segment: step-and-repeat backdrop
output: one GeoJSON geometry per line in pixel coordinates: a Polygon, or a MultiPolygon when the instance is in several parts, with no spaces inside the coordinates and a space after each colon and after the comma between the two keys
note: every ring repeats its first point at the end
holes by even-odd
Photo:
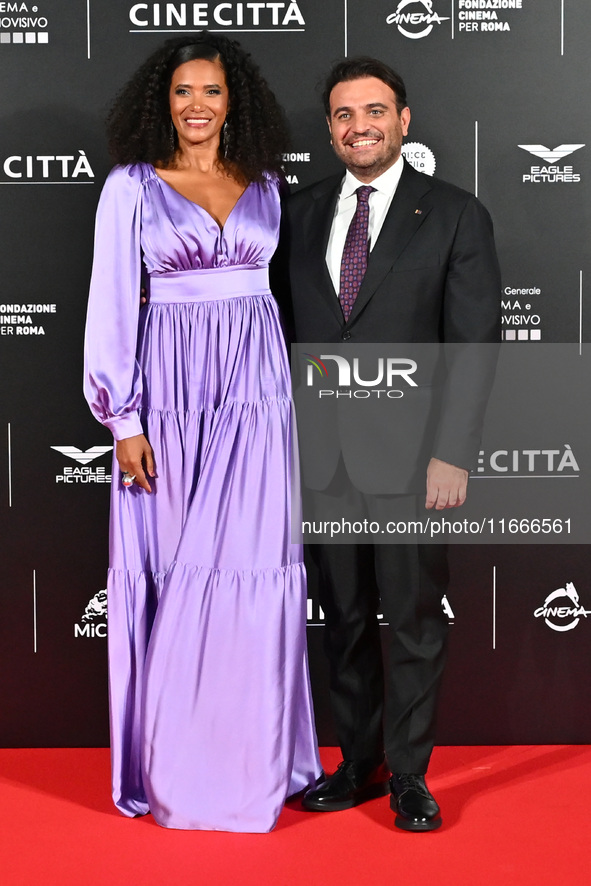
{"type": "MultiPolygon", "coordinates": [[[[95,208],[109,166],[102,121],[114,95],[142,59],[168,36],[208,28],[240,40],[253,54],[288,112],[294,144],[285,165],[294,190],[336,171],[317,87],[332,62],[343,55],[372,54],[396,67],[406,80],[413,118],[404,153],[413,165],[477,193],[493,215],[503,275],[503,339],[517,349],[552,342],[579,344],[589,338],[586,287],[590,238],[591,127],[586,96],[590,80],[591,7],[587,0],[289,0],[282,2],[135,2],[128,0],[0,1],[0,217],[1,233],[0,340],[1,692],[0,743],[5,746],[105,745],[108,741],[106,675],[106,603],[107,527],[112,439],[91,417],[81,394],[82,340],[95,208]]],[[[450,660],[442,696],[439,743],[589,742],[591,706],[587,677],[591,636],[591,549],[585,544],[451,546],[452,584],[442,604],[452,624],[450,660]]],[[[535,473],[547,486],[547,512],[539,516],[552,519],[555,494],[589,470],[589,452],[576,452],[562,425],[549,414],[543,440],[525,435],[481,454],[480,472],[504,485],[511,515],[519,516],[519,478],[535,473]]],[[[311,663],[321,743],[333,743],[315,573],[310,569],[309,632],[311,663]]]]}

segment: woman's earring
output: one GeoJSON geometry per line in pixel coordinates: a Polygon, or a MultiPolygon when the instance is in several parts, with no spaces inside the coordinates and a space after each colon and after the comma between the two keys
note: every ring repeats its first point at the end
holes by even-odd
{"type": "Polygon", "coordinates": [[[228,155],[229,127],[226,119],[221,129],[220,149],[225,159],[228,155]]]}
{"type": "Polygon", "coordinates": [[[175,138],[175,128],[173,123],[171,119],[170,123],[170,127],[169,138],[170,148],[171,152],[174,152],[176,147],[175,138]]]}

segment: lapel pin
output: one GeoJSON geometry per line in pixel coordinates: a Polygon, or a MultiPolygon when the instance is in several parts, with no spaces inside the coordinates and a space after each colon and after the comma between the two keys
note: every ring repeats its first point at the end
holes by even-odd
{"type": "Polygon", "coordinates": [[[415,212],[415,214],[419,215],[422,214],[422,210],[418,209],[416,209],[415,212]]]}

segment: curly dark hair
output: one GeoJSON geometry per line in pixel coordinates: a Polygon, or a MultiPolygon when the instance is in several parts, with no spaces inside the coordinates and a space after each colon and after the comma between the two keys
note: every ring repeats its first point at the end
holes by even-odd
{"type": "Polygon", "coordinates": [[[107,120],[110,153],[116,162],[124,165],[142,161],[165,167],[170,165],[177,147],[176,129],[171,131],[169,92],[173,72],[182,64],[195,59],[218,60],[224,69],[230,101],[222,154],[220,146],[220,162],[229,170],[249,181],[264,181],[265,173],[282,175],[283,154],[287,149],[289,142],[284,112],[251,57],[236,41],[203,30],[197,34],[169,40],[142,64],[116,98],[107,120]]]}

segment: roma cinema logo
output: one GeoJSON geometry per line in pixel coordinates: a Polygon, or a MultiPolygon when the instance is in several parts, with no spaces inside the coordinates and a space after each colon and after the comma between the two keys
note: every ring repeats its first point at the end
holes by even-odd
{"type": "Polygon", "coordinates": [[[585,609],[581,604],[578,592],[572,582],[567,582],[564,588],[559,588],[548,595],[542,606],[535,610],[534,615],[537,618],[543,617],[546,625],[553,630],[559,632],[566,632],[575,629],[583,616],[586,620],[591,611],[585,609]]]}
{"type": "Polygon", "coordinates": [[[404,36],[410,39],[420,39],[429,35],[433,29],[434,24],[440,24],[451,17],[442,17],[433,11],[433,0],[400,0],[395,12],[387,16],[386,24],[396,24],[399,32],[404,36]]]}

